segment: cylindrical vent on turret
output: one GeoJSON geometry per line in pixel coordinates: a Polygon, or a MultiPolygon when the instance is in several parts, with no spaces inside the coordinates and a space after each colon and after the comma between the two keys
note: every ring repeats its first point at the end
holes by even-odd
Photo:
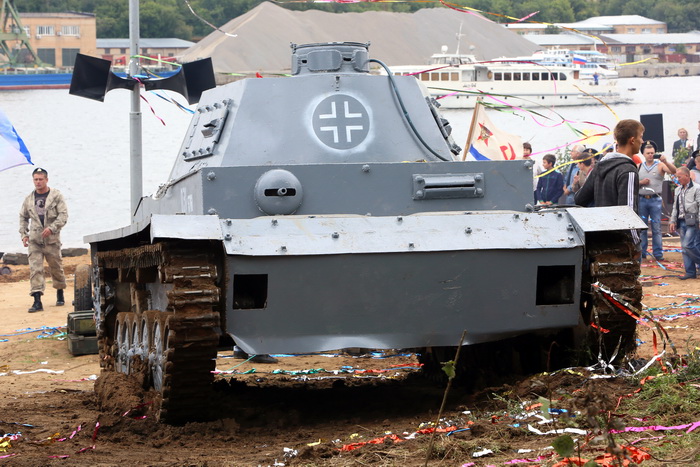
{"type": "Polygon", "coordinates": [[[292,44],[292,63],[291,67],[293,75],[312,73],[328,73],[332,72],[349,73],[369,73],[369,56],[368,51],[369,43],[343,42],[334,42],[330,43],[317,43],[300,45],[292,44]]]}

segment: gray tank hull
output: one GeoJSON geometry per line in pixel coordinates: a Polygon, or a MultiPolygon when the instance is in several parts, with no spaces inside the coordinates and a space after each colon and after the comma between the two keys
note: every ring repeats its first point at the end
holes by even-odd
{"type": "Polygon", "coordinates": [[[531,161],[462,161],[444,120],[413,77],[369,76],[366,44],[294,45],[293,63],[294,77],[245,80],[205,92],[175,161],[170,180],[152,197],[143,198],[131,226],[85,237],[92,247],[94,295],[102,364],[106,370],[145,375],[145,382],[163,394],[160,415],[165,420],[191,419],[203,409],[219,342],[232,341],[250,354],[303,353],[358,347],[380,349],[455,347],[466,330],[465,345],[476,346],[527,334],[544,335],[609,326],[611,333],[590,348],[603,359],[625,354],[633,346],[635,322],[594,293],[592,283],[601,282],[638,304],[642,293],[636,280],[640,269],[625,235],[645,225],[630,208],[533,208],[531,161]]]}

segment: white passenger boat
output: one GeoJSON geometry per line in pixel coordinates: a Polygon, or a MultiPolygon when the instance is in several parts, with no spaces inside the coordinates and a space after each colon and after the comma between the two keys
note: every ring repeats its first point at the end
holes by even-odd
{"type": "Polygon", "coordinates": [[[600,80],[597,84],[590,80],[580,79],[580,70],[567,66],[550,66],[521,59],[507,58],[478,62],[473,55],[449,54],[443,48],[443,53],[432,55],[430,65],[395,66],[390,68],[394,75],[413,75],[426,86],[432,97],[436,98],[443,108],[473,108],[478,98],[484,97],[493,104],[503,103],[514,106],[523,107],[596,105],[625,102],[618,91],[616,80],[600,80]]]}
{"type": "Polygon", "coordinates": [[[597,51],[587,50],[553,49],[550,50],[538,51],[529,57],[520,57],[523,59],[550,66],[558,66],[571,67],[580,71],[580,79],[594,79],[595,74],[599,80],[612,79],[617,79],[620,74],[616,71],[617,65],[613,59],[608,55],[597,51]]]}

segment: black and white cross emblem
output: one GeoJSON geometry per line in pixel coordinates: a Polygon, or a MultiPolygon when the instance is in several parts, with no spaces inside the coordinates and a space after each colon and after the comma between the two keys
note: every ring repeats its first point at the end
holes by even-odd
{"type": "Polygon", "coordinates": [[[313,126],[315,134],[324,144],[335,149],[350,149],[362,143],[368,135],[370,123],[368,113],[364,106],[358,100],[351,96],[339,94],[328,97],[319,103],[313,113],[313,126]]]}

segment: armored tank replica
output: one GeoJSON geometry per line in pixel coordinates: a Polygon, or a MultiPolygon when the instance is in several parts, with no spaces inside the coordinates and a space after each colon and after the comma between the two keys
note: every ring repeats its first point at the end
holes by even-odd
{"type": "Polygon", "coordinates": [[[205,414],[219,342],[234,342],[248,354],[305,353],[349,348],[418,349],[427,367],[458,345],[465,330],[464,349],[491,348],[464,360],[471,365],[491,365],[500,343],[521,336],[531,336],[504,359],[542,363],[554,341],[562,354],[584,344],[594,359],[617,360],[634,346],[635,320],[595,294],[592,285],[599,282],[638,306],[641,294],[629,231],[644,225],[628,207],[596,208],[556,207],[538,210],[533,207],[531,161],[463,161],[435,104],[414,77],[371,74],[368,44],[344,42],[292,46],[292,77],[246,79],[204,91],[167,181],[154,196],[143,198],[131,226],[86,237],[92,248],[92,283],[102,369],[136,375],[163,395],[158,415],[165,421],[189,420],[205,414]],[[601,340],[594,326],[608,331],[601,340]]]}

